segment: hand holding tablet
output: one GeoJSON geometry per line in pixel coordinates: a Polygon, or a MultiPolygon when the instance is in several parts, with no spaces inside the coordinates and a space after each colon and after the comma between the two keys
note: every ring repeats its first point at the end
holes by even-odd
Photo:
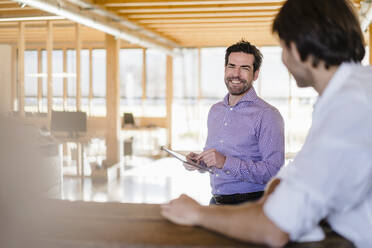
{"type": "Polygon", "coordinates": [[[191,161],[193,160],[188,160],[185,156],[181,154],[171,150],[163,146],[160,148],[165,151],[174,157],[178,159],[184,163],[191,166],[196,168],[198,170],[202,171],[206,171],[213,174],[213,170],[210,168],[201,164],[191,161]]]}

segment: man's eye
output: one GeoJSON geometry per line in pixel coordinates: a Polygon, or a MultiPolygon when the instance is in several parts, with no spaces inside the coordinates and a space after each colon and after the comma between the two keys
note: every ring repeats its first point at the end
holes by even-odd
{"type": "Polygon", "coordinates": [[[246,71],[250,71],[250,68],[248,67],[242,67],[242,69],[246,71]]]}
{"type": "Polygon", "coordinates": [[[234,68],[234,66],[233,65],[229,65],[226,67],[230,68],[234,68]]]}

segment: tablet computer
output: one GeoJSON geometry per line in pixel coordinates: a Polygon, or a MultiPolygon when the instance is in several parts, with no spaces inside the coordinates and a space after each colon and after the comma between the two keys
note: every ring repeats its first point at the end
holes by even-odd
{"type": "Polygon", "coordinates": [[[165,151],[174,157],[187,164],[197,168],[197,169],[202,171],[206,171],[213,174],[213,170],[210,168],[206,166],[201,165],[191,161],[188,161],[185,156],[179,153],[169,149],[163,146],[160,148],[165,151]]]}

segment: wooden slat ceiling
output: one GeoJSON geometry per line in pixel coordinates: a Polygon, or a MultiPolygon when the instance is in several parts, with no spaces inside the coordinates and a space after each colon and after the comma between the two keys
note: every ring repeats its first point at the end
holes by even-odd
{"type": "MultiPolygon", "coordinates": [[[[85,0],[88,4],[93,4],[127,19],[140,26],[172,41],[183,47],[200,47],[227,46],[243,38],[248,40],[260,46],[265,45],[276,45],[277,41],[272,35],[270,30],[272,21],[280,8],[285,1],[281,0],[202,0],[196,1],[190,0],[177,0],[171,1],[159,0],[85,0]]],[[[51,14],[7,0],[0,0],[0,18],[35,16],[50,16],[51,14]]],[[[74,44],[74,23],[67,20],[54,21],[54,38],[55,44],[74,44]]],[[[26,41],[28,46],[45,43],[46,31],[45,21],[32,22],[26,23],[26,41]]],[[[18,27],[16,22],[0,22],[0,43],[13,43],[17,42],[18,27]]],[[[85,26],[82,30],[83,46],[98,44],[103,44],[105,34],[85,26]]],[[[355,6],[359,9],[361,0],[354,0],[355,6]]]]}

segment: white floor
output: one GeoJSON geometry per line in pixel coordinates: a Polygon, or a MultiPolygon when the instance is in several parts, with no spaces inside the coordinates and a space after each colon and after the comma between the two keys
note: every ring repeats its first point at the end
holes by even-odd
{"type": "Polygon", "coordinates": [[[127,163],[131,165],[122,168],[120,178],[110,180],[106,183],[98,182],[93,182],[91,178],[87,177],[83,180],[77,177],[71,177],[65,176],[63,182],[62,199],[71,200],[97,201],[102,202],[113,201],[131,203],[165,203],[175,198],[184,193],[189,195],[202,204],[207,205],[211,197],[208,173],[200,173],[196,171],[191,172],[186,170],[179,161],[174,158],[164,158],[156,160],[136,157],[127,163]]]}

